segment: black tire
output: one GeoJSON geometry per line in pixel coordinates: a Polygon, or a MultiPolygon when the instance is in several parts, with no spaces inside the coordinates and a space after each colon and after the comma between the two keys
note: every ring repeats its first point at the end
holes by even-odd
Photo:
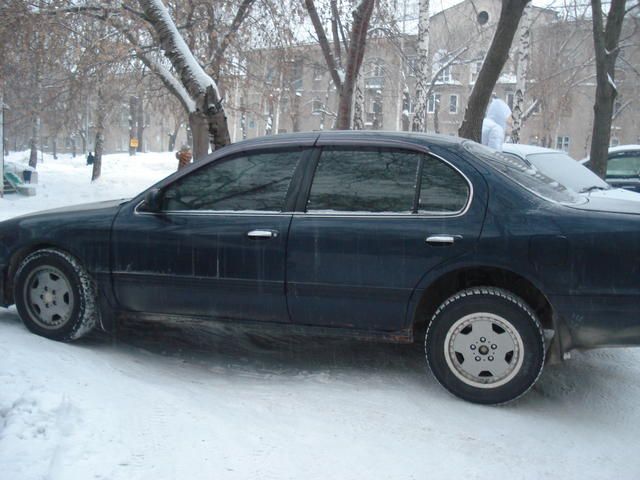
{"type": "Polygon", "coordinates": [[[439,383],[455,396],[470,402],[482,404],[501,404],[512,401],[524,394],[534,385],[542,371],[545,357],[545,346],[543,330],[535,314],[521,298],[503,289],[491,287],[474,287],[459,292],[447,299],[437,310],[430,323],[425,336],[425,351],[428,365],[439,383]]]}
{"type": "Polygon", "coordinates": [[[33,252],[24,259],[16,272],[14,284],[14,298],[18,312],[26,327],[33,333],[58,341],[71,341],[76,340],[89,333],[99,322],[99,314],[95,283],[81,264],[74,257],[63,251],[48,248],[33,252]]]}

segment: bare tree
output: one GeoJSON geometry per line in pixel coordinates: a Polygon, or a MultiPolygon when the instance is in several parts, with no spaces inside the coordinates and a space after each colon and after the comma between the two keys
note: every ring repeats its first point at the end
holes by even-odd
{"type": "Polygon", "coordinates": [[[222,100],[216,83],[204,70],[198,62],[184,40],[165,6],[161,0],[140,0],[147,21],[152,27],[156,35],[159,46],[164,51],[164,55],[169,59],[190,99],[189,105],[194,107],[189,116],[194,142],[194,158],[198,160],[203,158],[209,151],[209,143],[214,150],[230,143],[230,139],[226,117],[222,104],[222,100]]]}
{"type": "Polygon", "coordinates": [[[617,88],[615,82],[615,66],[619,51],[619,41],[626,9],[626,0],[611,0],[605,26],[601,0],[591,0],[592,10],[593,36],[595,51],[596,75],[597,81],[594,108],[594,118],[590,154],[592,170],[602,178],[606,177],[606,168],[614,104],[617,93],[617,88]]]}
{"type": "MultiPolygon", "coordinates": [[[[344,47],[346,54],[346,60],[344,70],[340,65],[333,52],[315,5],[314,0],[305,0],[305,5],[315,30],[319,43],[333,82],[339,93],[338,108],[335,129],[347,129],[351,127],[354,91],[357,79],[364,56],[369,25],[374,6],[376,0],[361,0],[352,13],[353,17],[348,43],[344,47]]],[[[335,38],[339,29],[339,18],[336,18],[337,9],[333,10],[332,17],[337,26],[333,30],[335,38]]],[[[334,38],[334,44],[339,43],[340,39],[334,38]]],[[[339,48],[334,48],[335,52],[340,52],[339,48]]]]}
{"type": "Polygon", "coordinates": [[[413,117],[412,128],[413,131],[426,132],[427,125],[426,118],[426,105],[428,97],[428,85],[431,74],[431,59],[429,55],[429,0],[420,0],[419,9],[419,18],[417,48],[417,55],[418,65],[416,75],[416,97],[415,112],[413,117]]]}
{"type": "Polygon", "coordinates": [[[466,107],[462,124],[458,132],[459,136],[480,142],[483,118],[494,88],[501,72],[508,58],[510,49],[522,14],[529,0],[502,0],[500,16],[497,25],[491,44],[484,60],[466,107]]]}

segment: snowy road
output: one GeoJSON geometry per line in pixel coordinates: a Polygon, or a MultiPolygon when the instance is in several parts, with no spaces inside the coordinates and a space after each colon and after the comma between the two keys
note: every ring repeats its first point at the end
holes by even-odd
{"type": "MultiPolygon", "coordinates": [[[[425,370],[421,347],[363,343],[328,339],[256,336],[240,332],[222,331],[215,334],[191,328],[180,329],[152,324],[126,324],[114,338],[97,334],[73,344],[55,343],[28,333],[13,309],[0,309],[0,480],[63,479],[333,479],[482,479],[523,478],[640,479],[640,414],[640,350],[623,349],[574,354],[573,360],[547,368],[536,387],[519,402],[500,408],[471,405],[449,396],[425,370]]],[[[172,170],[175,162],[169,155],[140,157],[135,164],[125,157],[106,158],[100,183],[89,185],[82,162],[64,161],[39,165],[41,180],[39,197],[0,199],[0,219],[44,207],[133,194],[172,170]]]]}
{"type": "Polygon", "coordinates": [[[549,368],[531,393],[513,405],[497,408],[469,405],[448,395],[425,373],[420,346],[377,345],[334,340],[256,337],[235,333],[209,334],[144,324],[128,326],[114,339],[98,336],[70,345],[55,343],[27,333],[14,310],[0,312],[0,477],[8,479],[188,479],[308,478],[315,479],[408,478],[606,478],[635,479],[640,475],[638,399],[640,395],[640,351],[618,350],[577,354],[575,360],[549,368]]]}

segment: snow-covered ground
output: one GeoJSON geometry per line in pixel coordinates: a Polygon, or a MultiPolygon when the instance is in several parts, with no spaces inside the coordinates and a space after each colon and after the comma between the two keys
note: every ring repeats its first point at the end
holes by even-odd
{"type": "MultiPolygon", "coordinates": [[[[373,344],[342,340],[259,335],[226,329],[216,333],[151,324],[125,324],[114,337],[97,334],[73,344],[56,343],[28,333],[13,309],[0,309],[0,478],[9,480],[38,479],[324,479],[575,479],[640,479],[640,414],[640,350],[624,349],[578,353],[568,362],[547,368],[536,387],[522,399],[505,407],[483,407],[465,403],[448,395],[426,371],[420,346],[373,344]]],[[[90,170],[79,160],[62,159],[38,165],[40,184],[36,198],[9,196],[0,201],[0,217],[71,203],[133,195],[173,170],[176,162],[171,154],[148,154],[131,159],[120,155],[106,156],[102,180],[89,185],[90,170]]]]}
{"type": "MultiPolygon", "coordinates": [[[[131,157],[126,153],[103,156],[102,175],[96,182],[91,182],[92,167],[86,165],[86,158],[81,155],[74,158],[67,154],[60,155],[56,161],[51,155],[44,154],[44,161],[37,165],[38,176],[37,194],[32,197],[10,194],[0,199],[0,220],[39,210],[49,209],[67,205],[134,196],[174,171],[177,167],[177,161],[173,153],[145,153],[131,157]]],[[[24,152],[11,152],[5,161],[19,164],[28,164],[29,151],[24,152]]]]}

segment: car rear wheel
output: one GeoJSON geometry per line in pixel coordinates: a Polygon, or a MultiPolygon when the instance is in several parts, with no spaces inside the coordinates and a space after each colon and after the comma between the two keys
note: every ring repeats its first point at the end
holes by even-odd
{"type": "Polygon", "coordinates": [[[14,284],[14,297],[17,309],[26,327],[34,333],[54,340],[67,341],[75,340],[89,333],[97,325],[99,315],[96,302],[96,290],[94,282],[81,264],[71,255],[56,249],[41,249],[27,256],[20,265],[17,271],[14,284]]]}
{"type": "Polygon", "coordinates": [[[545,356],[544,334],[536,315],[521,298],[505,290],[492,287],[475,287],[461,291],[447,299],[438,309],[433,317],[426,333],[425,348],[428,365],[438,381],[453,394],[467,401],[484,404],[499,404],[511,401],[522,395],[532,387],[541,373],[545,356]]]}

